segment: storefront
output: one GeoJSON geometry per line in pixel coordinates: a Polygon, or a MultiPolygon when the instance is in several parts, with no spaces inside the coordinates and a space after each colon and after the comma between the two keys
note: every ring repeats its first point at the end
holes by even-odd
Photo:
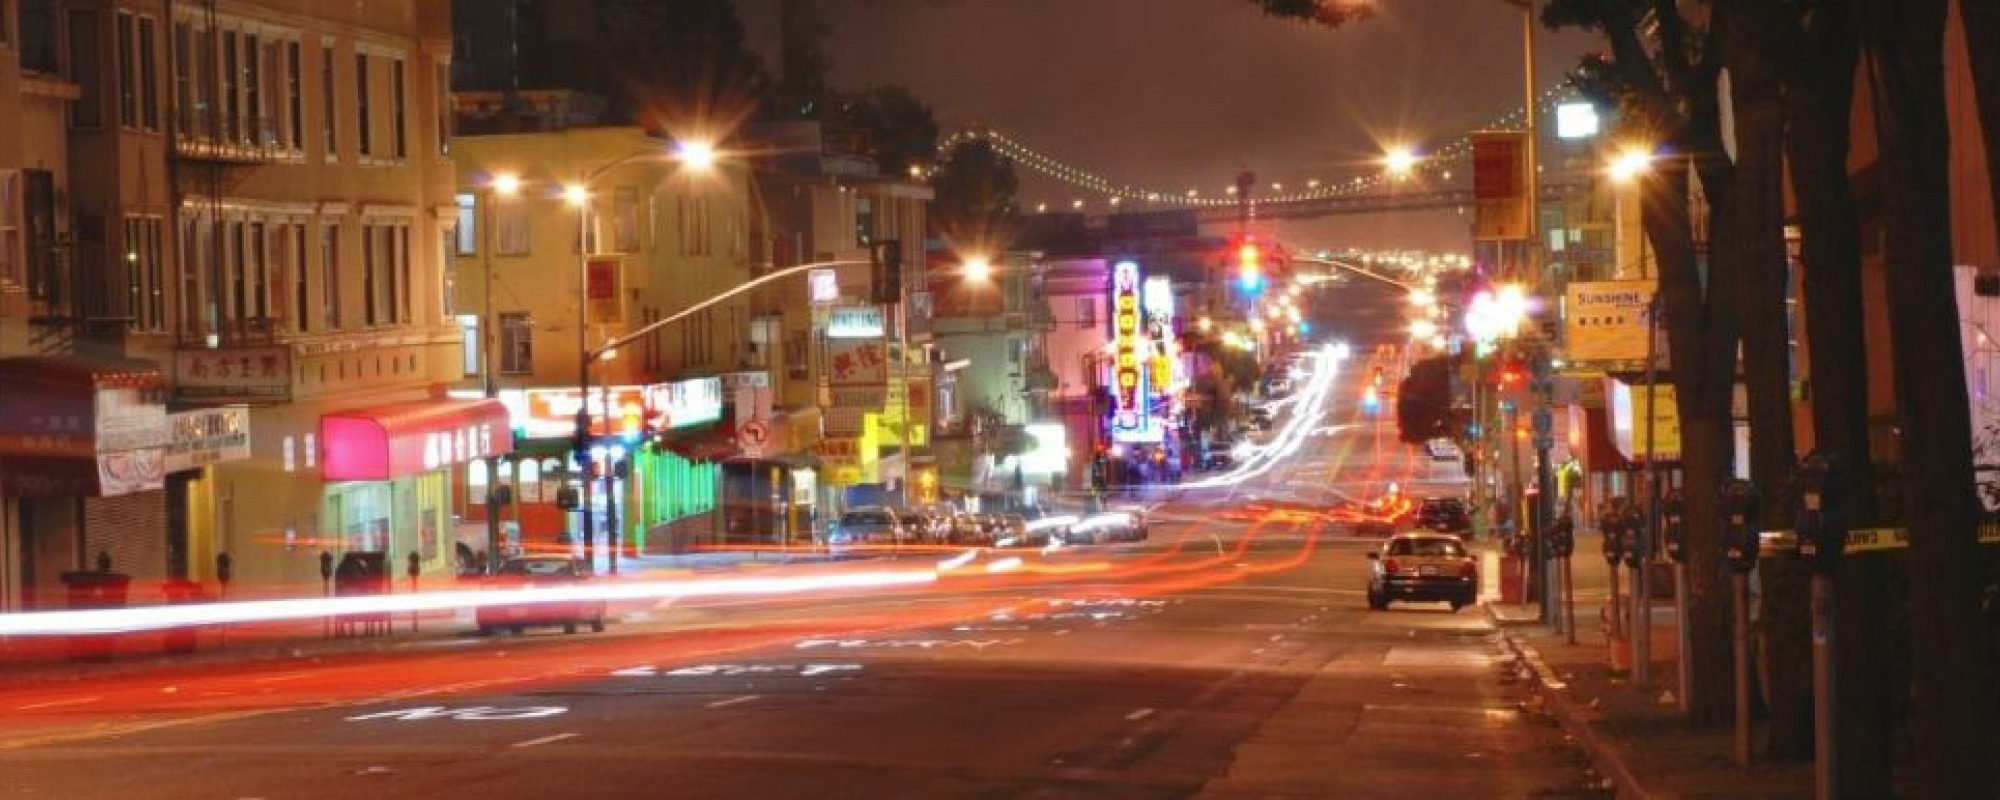
{"type": "Polygon", "coordinates": [[[151,587],[170,573],[173,557],[165,522],[165,450],[170,438],[162,372],[146,362],[33,357],[0,360],[0,501],[5,502],[0,529],[0,610],[59,607],[63,600],[62,573],[106,567],[151,587]]]}
{"type": "Polygon", "coordinates": [[[451,513],[451,473],[462,465],[511,454],[513,441],[505,407],[493,400],[435,399],[345,411],[321,417],[319,438],[323,443],[320,542],[337,558],[348,552],[381,553],[400,573],[410,554],[415,552],[424,573],[457,569],[451,513]]]}

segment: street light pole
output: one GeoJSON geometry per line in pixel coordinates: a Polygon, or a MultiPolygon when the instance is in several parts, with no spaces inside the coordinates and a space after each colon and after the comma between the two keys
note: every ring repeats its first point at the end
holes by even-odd
{"type": "MultiPolygon", "coordinates": [[[[495,239],[493,221],[496,217],[493,207],[497,197],[515,195],[519,182],[514,176],[502,174],[494,177],[489,183],[478,190],[474,200],[482,215],[480,236],[482,251],[482,315],[479,323],[481,372],[483,376],[483,395],[489,399],[497,396],[494,350],[494,275],[493,260],[495,239]]],[[[499,568],[501,560],[501,530],[499,517],[501,506],[497,497],[499,458],[490,456],[484,460],[487,477],[485,503],[487,543],[486,572],[491,573],[499,568]]]]}
{"type": "MultiPolygon", "coordinates": [[[[588,294],[588,259],[586,231],[587,194],[579,200],[572,192],[569,197],[578,207],[577,330],[579,362],[579,404],[575,434],[575,460],[582,474],[579,481],[580,532],[583,546],[583,556],[587,569],[594,571],[594,534],[592,529],[590,471],[597,466],[590,458],[590,365],[593,358],[588,342],[589,299],[588,294]]],[[[607,503],[610,499],[610,484],[606,484],[607,503]]]]}

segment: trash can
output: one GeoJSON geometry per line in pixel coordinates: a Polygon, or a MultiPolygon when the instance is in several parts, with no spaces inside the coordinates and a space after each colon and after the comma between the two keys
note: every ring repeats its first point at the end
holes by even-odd
{"type": "MultiPolygon", "coordinates": [[[[61,573],[60,580],[66,586],[67,608],[75,610],[118,609],[126,606],[131,576],[107,571],[73,571],[61,573]]],[[[80,634],[69,637],[69,657],[73,660],[108,661],[115,651],[118,633],[101,634],[80,634]]]]}
{"type": "MultiPolygon", "coordinates": [[[[173,579],[162,583],[162,592],[169,606],[210,600],[199,583],[184,579],[173,579]]],[[[188,625],[169,629],[165,633],[163,643],[165,651],[169,653],[188,653],[198,650],[198,626],[188,625]]]]}

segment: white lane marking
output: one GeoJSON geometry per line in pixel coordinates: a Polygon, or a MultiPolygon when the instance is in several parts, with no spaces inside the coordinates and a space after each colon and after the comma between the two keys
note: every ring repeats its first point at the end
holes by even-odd
{"type": "Polygon", "coordinates": [[[761,695],[751,694],[725,700],[715,701],[707,704],[706,708],[719,708],[754,701],[760,699],[761,695]]]}
{"type": "Polygon", "coordinates": [[[511,744],[512,748],[526,748],[550,743],[580,736],[580,734],[571,732],[567,732],[511,744]]]}
{"type": "Polygon", "coordinates": [[[71,698],[18,706],[16,710],[32,710],[90,703],[102,699],[98,696],[89,696],[91,697],[71,698]]]}
{"type": "Polygon", "coordinates": [[[1141,708],[1128,714],[1125,718],[1129,721],[1138,721],[1150,716],[1154,713],[1154,709],[1150,708],[1141,708]]]}

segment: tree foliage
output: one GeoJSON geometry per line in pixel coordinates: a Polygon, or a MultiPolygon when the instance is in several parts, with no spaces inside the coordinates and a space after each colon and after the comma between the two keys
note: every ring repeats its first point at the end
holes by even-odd
{"type": "Polygon", "coordinates": [[[935,227],[953,241],[993,244],[1004,242],[1016,226],[1018,180],[1012,160],[999,153],[985,139],[972,139],[961,143],[944,156],[932,181],[935,196],[930,209],[930,218],[935,227]]]}
{"type": "Polygon", "coordinates": [[[1271,17],[1304,21],[1331,28],[1336,28],[1372,15],[1374,7],[1366,0],[1247,0],[1262,9],[1265,14],[1271,17]]]}

